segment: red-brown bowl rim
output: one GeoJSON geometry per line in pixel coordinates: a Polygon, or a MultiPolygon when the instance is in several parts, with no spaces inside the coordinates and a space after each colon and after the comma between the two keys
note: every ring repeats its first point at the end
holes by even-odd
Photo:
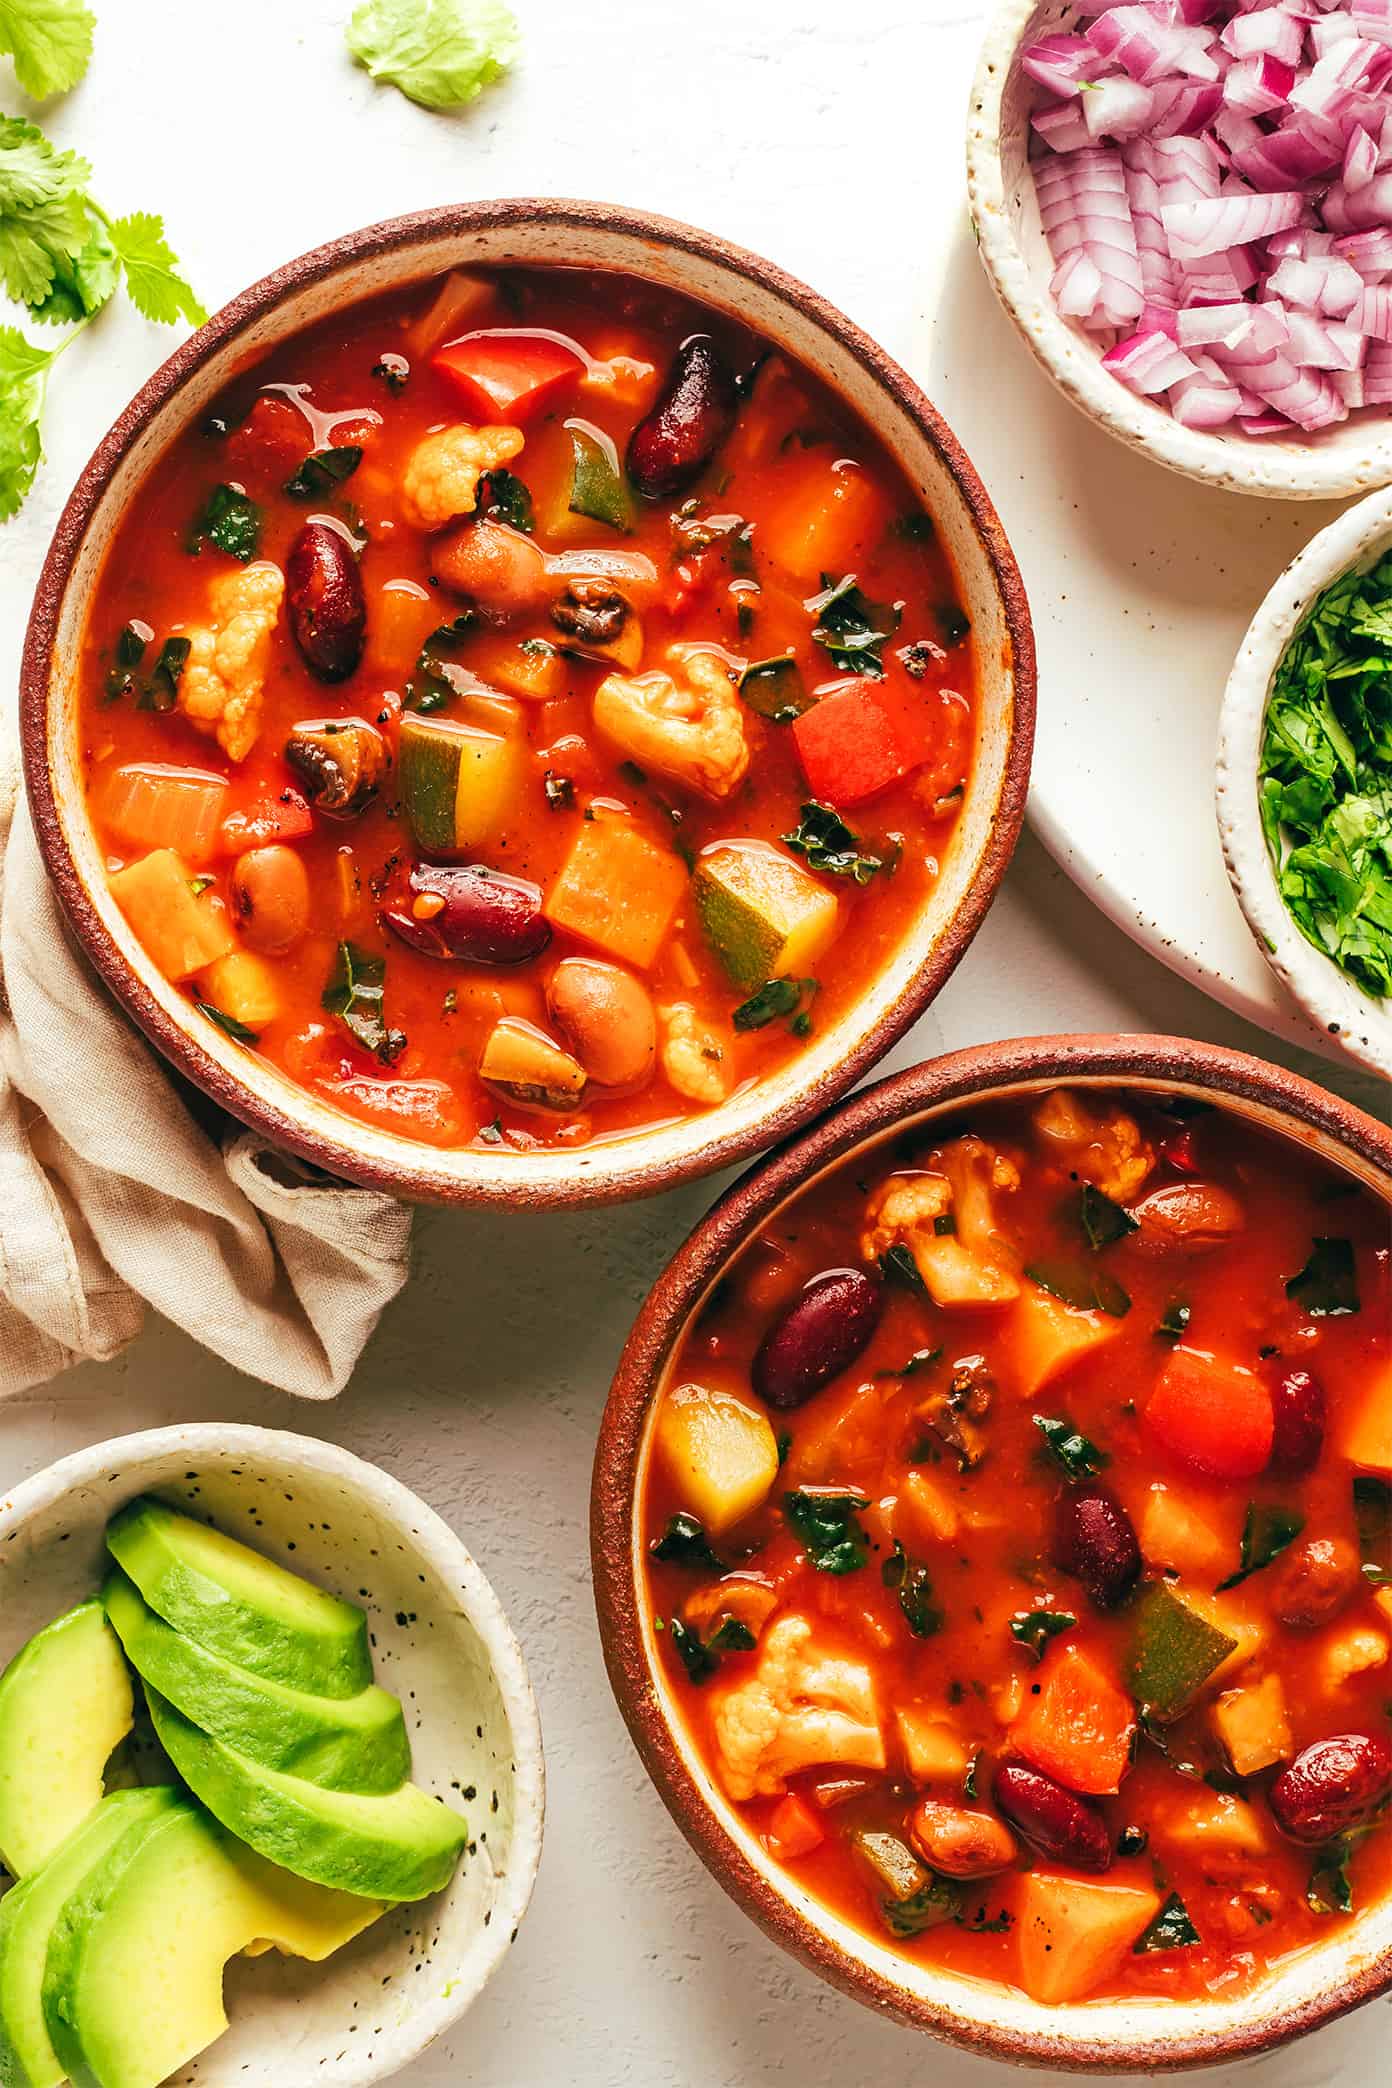
{"type": "MultiPolygon", "coordinates": [[[[440,206],[378,223],[314,248],[266,276],[224,305],[150,377],[99,444],[62,511],[39,578],[26,636],[20,678],[20,730],[27,794],[44,862],[79,945],[118,1002],[173,1065],[218,1105],[274,1143],[333,1174],[413,1201],[540,1208],[623,1201],[661,1192],[739,1161],[793,1133],[873,1066],[936,996],[968,948],[1004,875],[1022,825],[1032,755],[1036,702],[1036,663],[1030,614],[1019,569],[995,510],[963,448],[915,382],[873,340],[826,299],[775,265],[719,237],[655,214],[573,199],[522,198],[440,206]],[[385,252],[539,219],[580,229],[598,229],[686,252],[749,279],[833,336],[918,427],[958,489],[999,591],[1012,655],[1013,703],[1000,792],[975,878],[952,919],[905,989],[843,1057],[833,1077],[689,1157],[639,1161],[621,1177],[595,1184],[580,1175],[548,1186],[510,1184],[503,1169],[491,1181],[453,1179],[353,1151],[353,1121],[345,1116],[342,1137],[323,1135],[244,1086],[163,1008],[127,964],[87,893],[68,844],[47,760],[53,655],[60,611],[85,532],[114,472],[141,433],[196,369],[285,298],[385,252]]],[[[473,1148],[461,1148],[477,1176],[482,1162],[473,1148]]]]}
{"type": "MultiPolygon", "coordinates": [[[[1114,2073],[1181,2069],[1247,2058],[1313,2029],[1392,1988],[1392,1953],[1262,2028],[1203,2031],[1179,2039],[1119,2039],[1103,2047],[1062,2036],[1045,2040],[966,2018],[897,1987],[851,1955],[771,1887],[732,1840],[691,1775],[670,1731],[650,1669],[634,1563],[633,1519],[648,1412],[680,1334],[716,1275],[774,1209],[809,1178],[906,1117],[998,1089],[1082,1078],[1117,1084],[1163,1082],[1277,1110],[1292,1133],[1303,1125],[1325,1135],[1384,1174],[1392,1201],[1392,1130],[1295,1073],[1224,1047],[1156,1035],[1079,1035],[1019,1039],[962,1050],[896,1073],[853,1095],[750,1169],[720,1197],[655,1282],[628,1337],[606,1405],[597,1442],[591,1497],[591,1550],[600,1636],[612,1688],[640,1756],[674,1820],[718,1881],[772,1938],[842,1991],[899,2020],[991,2057],[1041,2068],[1114,2073]]],[[[961,1982],[965,2007],[989,2005],[989,1988],[961,1982]]]]}

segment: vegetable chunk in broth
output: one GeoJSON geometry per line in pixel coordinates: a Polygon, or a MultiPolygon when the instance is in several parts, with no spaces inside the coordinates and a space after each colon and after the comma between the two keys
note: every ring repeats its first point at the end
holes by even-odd
{"type": "Polygon", "coordinates": [[[787,1064],[874,983],[930,894],[970,776],[976,729],[976,646],[932,521],[879,441],[814,377],[726,318],[623,276],[538,270],[451,277],[344,313],[274,350],[153,468],[118,529],[94,601],[82,666],[86,792],[117,902],[153,962],[215,1027],[351,1115],[436,1146],[569,1146],[711,1109],[787,1064]]]}
{"type": "Polygon", "coordinates": [[[1018,1988],[1046,2006],[1107,1997],[1232,1995],[1384,1897],[1392,1887],[1392,1233],[1387,1205],[1314,1158],[1206,1104],[1082,1086],[1000,1103],[860,1152],[802,1193],[741,1250],[686,1333],[657,1401],[642,1506],[648,1602],[668,1686],[709,1773],[777,1864],[855,1925],[924,1963],[1018,1988]]]}

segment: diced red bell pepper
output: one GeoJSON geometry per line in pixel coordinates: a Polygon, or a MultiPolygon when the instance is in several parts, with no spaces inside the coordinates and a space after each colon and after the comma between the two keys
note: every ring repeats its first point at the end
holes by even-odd
{"type": "Polygon", "coordinates": [[[241,808],[233,811],[222,822],[219,835],[219,854],[237,857],[252,849],[278,842],[293,842],[313,832],[313,818],[309,805],[299,792],[288,787],[248,799],[241,808]]]}
{"type": "Polygon", "coordinates": [[[798,1795],[789,1793],[774,1809],[764,1841],[767,1851],[778,1860],[795,1860],[810,1853],[825,1840],[825,1830],[815,1814],[798,1795]]]}
{"type": "Polygon", "coordinates": [[[470,409],[486,421],[516,421],[533,412],[561,386],[578,375],[584,366],[577,351],[549,334],[516,329],[488,329],[468,334],[443,346],[432,358],[432,364],[455,384],[470,409]]]}
{"type": "Polygon", "coordinates": [[[837,805],[853,805],[878,793],[905,773],[910,766],[896,724],[874,684],[863,682],[850,683],[825,697],[794,720],[791,730],[808,785],[815,798],[837,805]]]}
{"type": "Polygon", "coordinates": [[[1223,1479],[1249,1478],[1264,1470],[1270,1458],[1274,1436],[1274,1418],[1271,1394],[1266,1384],[1254,1374],[1196,1349],[1176,1348],[1166,1362],[1144,1411],[1144,1420],[1152,1435],[1175,1457],[1199,1471],[1223,1479]]]}

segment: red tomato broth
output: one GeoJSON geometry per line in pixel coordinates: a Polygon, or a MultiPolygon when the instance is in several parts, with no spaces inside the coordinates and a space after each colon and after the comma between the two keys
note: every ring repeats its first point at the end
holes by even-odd
{"type": "MultiPolygon", "coordinates": [[[[122,872],[142,851],[104,818],[114,770],[160,763],[225,778],[240,838],[284,839],[302,855],[314,901],[306,934],[272,960],[276,1013],[256,1027],[256,1049],[348,1111],[437,1144],[565,1145],[632,1131],[707,1107],[670,1083],[660,1049],[653,1078],[629,1092],[589,1084],[579,1106],[561,1115],[516,1103],[476,1077],[483,1041],[503,1015],[550,1032],[544,986],[559,959],[610,954],[558,925],[540,958],[506,966],[424,956],[384,929],[378,908],[408,899],[407,875],[429,853],[413,846],[393,777],[352,821],[315,813],[302,834],[304,785],[281,751],[301,721],[361,719],[379,729],[394,759],[403,701],[424,638],[467,606],[430,571],[435,538],[403,519],[399,487],[410,456],[428,432],[471,417],[454,383],[417,346],[437,292],[433,286],[356,306],[285,344],[238,379],[205,425],[181,438],[150,473],[116,533],[94,599],[84,650],[82,714],[86,791],[109,872],[122,872]],[[365,534],[359,565],[368,616],[362,665],[332,686],[307,670],[282,609],[272,637],[260,735],[238,763],[175,709],[156,711],[108,694],[118,633],[134,618],[155,634],[135,681],[146,675],[163,639],[206,621],[208,584],[238,568],[215,544],[189,557],[190,524],[220,481],[243,489],[263,512],[258,555],[282,568],[301,526],[316,515],[365,534]],[[368,1052],[320,1004],[343,940],[386,960],[385,1021],[409,1041],[390,1064],[368,1052]],[[360,467],[322,498],[294,502],[280,489],[312,449],[353,442],[364,449],[360,467]],[[410,365],[399,392],[380,375],[384,357],[410,365]]],[[[836,691],[848,678],[810,638],[822,573],[797,573],[761,548],[764,536],[795,550],[835,466],[849,486],[837,579],[852,571],[873,601],[903,603],[901,628],[883,647],[884,679],[865,681],[904,723],[905,772],[848,816],[862,846],[889,864],[862,887],[846,875],[807,874],[839,901],[839,925],[798,1023],[735,1031],[730,1015],[749,993],[732,983],[684,896],[644,984],[659,1008],[689,1002],[732,1090],[768,1076],[853,1003],[890,959],[932,890],[970,768],[975,728],[975,656],[947,560],[894,460],[811,374],[770,359],[711,465],[678,497],[636,500],[629,536],[567,511],[573,447],[565,423],[578,417],[623,448],[658,393],[677,346],[696,326],[713,332],[736,371],[755,371],[768,348],[732,322],[628,278],[536,269],[478,281],[446,338],[488,327],[548,330],[576,343],[575,377],[545,384],[510,469],[531,490],[536,542],[548,552],[644,552],[658,569],[657,599],[642,610],[644,673],[677,641],[714,645],[736,662],[794,653],[808,690],[836,691]],[[702,520],[731,513],[754,525],[752,559],[724,537],[702,547],[702,520]],[[613,363],[619,378],[608,390],[585,381],[586,365],[613,363]]],[[[527,772],[519,805],[495,838],[466,857],[550,891],[585,819],[620,812],[666,857],[732,838],[780,845],[811,795],[789,730],[739,706],[753,759],[735,795],[715,803],[652,770],[639,783],[630,760],[594,728],[591,700],[612,665],[559,654],[558,692],[542,701],[519,699],[527,772]],[[550,803],[547,782],[572,801],[550,803]]],[[[530,635],[562,642],[547,621],[471,631],[453,657],[488,688],[502,654],[530,635]]],[[[209,881],[203,904],[227,904],[230,854],[188,864],[209,881]]]]}
{"type": "MultiPolygon", "coordinates": [[[[859,1830],[910,1838],[905,1826],[921,1798],[994,1815],[993,1770],[1023,1756],[1010,1738],[1075,1647],[1132,1701],[1127,1667],[1137,1602],[1164,1574],[1146,1546],[1148,1495],[1161,1485],[1206,1521],[1218,1543],[1213,1568],[1164,1583],[1203,1600],[1236,1566],[1249,1501],[1280,1503],[1305,1517],[1290,1548],[1221,1598],[1223,1622],[1251,1626],[1265,1642],[1221,1669],[1183,1715],[1138,1740],[1118,1795],[1097,1797],[1115,1851],[1128,1826],[1149,1836],[1142,1852],[1115,1855],[1102,1883],[1180,1896],[1201,1942],[1181,1949],[1114,1952],[1086,1991],[1039,2000],[1234,1994],[1352,1920],[1306,1905],[1317,1852],[1282,1838],[1264,1797],[1280,1766],[1239,1779],[1209,1723],[1217,1696],[1273,1672],[1282,1679],[1292,1755],[1333,1733],[1360,1732],[1392,1740],[1392,1663],[1383,1662],[1333,1685],[1320,1668],[1327,1651],[1354,1626],[1392,1642],[1392,1598],[1355,1575],[1345,1602],[1319,1628],[1298,1630],[1275,1615],[1279,1577],[1306,1540],[1355,1541],[1351,1463],[1339,1447],[1360,1404],[1392,1384],[1392,1232],[1386,1207],[1318,1162],[1217,1111],[1180,1125],[1138,1096],[1128,1102],[1158,1155],[1144,1189],[1196,1176],[1238,1197],[1244,1229],[1202,1252],[1156,1247],[1137,1231],[1095,1256],[1132,1299],[1109,1339],[1028,1396],[1015,1306],[951,1310],[886,1281],[882,1320],[860,1357],[795,1410],[766,1409],[751,1389],[750,1369],[765,1333],[820,1270],[866,1266],[859,1240],[868,1195],[898,1168],[921,1168],[949,1129],[858,1154],[803,1194],[739,1253],[682,1343],[661,1394],[641,1511],[649,1550],[646,1584],[668,1687],[715,1782],[729,1792],[717,1728],[720,1704],[758,1672],[761,1649],[720,1651],[718,1672],[694,1685],[673,1642],[674,1617],[709,1635],[719,1616],[752,1614],[758,1640],[789,1615],[812,1621],[812,1651],[869,1668],[885,1741],[885,1770],[810,1761],[782,1781],[818,1815],[826,1838],[794,1858],[779,1846],[777,1793],[731,1799],[785,1870],[857,1928],[924,1964],[1025,1989],[1018,1914],[1026,1873],[1095,1882],[1016,1835],[1017,1862],[1001,1874],[962,1884],[958,1919],[896,1940],[876,1913],[885,1894],[847,1838],[859,1830]],[[1309,1474],[1227,1481],[1199,1474],[1154,1441],[1143,1414],[1154,1383],[1179,1343],[1247,1367],[1267,1383],[1294,1366],[1319,1374],[1329,1403],[1324,1452],[1309,1474]],[[650,1554],[675,1516],[694,1507],[664,1433],[677,1387],[693,1383],[724,1391],[771,1422],[783,1459],[763,1502],[709,1542],[732,1571],[769,1588],[764,1614],[721,1605],[735,1583],[650,1554]],[[1044,1445],[1031,1416],[1063,1417],[1109,1457],[1100,1479],[1132,1518],[1145,1558],[1143,1589],[1116,1609],[1102,1610],[1056,1561],[1058,1504],[1071,1485],[1044,1445]],[[869,1547],[866,1564],[841,1575],[815,1570],[780,1506],[786,1492],[811,1485],[855,1490],[869,1547]],[[993,1398],[981,1425],[987,1455],[967,1471],[916,1412],[961,1359],[984,1359],[993,1398]],[[1284,1290],[1327,1234],[1353,1241],[1361,1310],[1341,1317],[1311,1317],[1284,1290]],[[975,1764],[975,1799],[963,1794],[966,1774],[914,1777],[895,1727],[898,1706],[921,1706],[975,1764]],[[897,1538],[927,1573],[940,1627],[920,1639],[882,1571],[897,1538]],[[1231,1796],[1261,1847],[1194,1846],[1191,1819],[1231,1796]],[[1035,1658],[1010,1635],[1011,1619],[1045,1609],[1077,1618],[1035,1658]],[[939,1536],[913,1512],[912,1473],[926,1473],[958,1530],[939,1536]],[[1156,1330],[1178,1300],[1192,1315],[1179,1341],[1156,1330]],[[899,1378],[908,1358],[942,1347],[942,1360],[899,1378]],[[1184,1174],[1163,1157],[1176,1133],[1189,1148],[1184,1174]]],[[[1079,1174],[1033,1130],[1028,1103],[974,1109],[969,1129],[1020,1164],[1021,1186],[995,1205],[1014,1268],[1086,1251],[1075,1214],[1079,1174]]],[[[1355,1912],[1392,1892],[1392,1825],[1384,1818],[1348,1862],[1355,1912]]]]}

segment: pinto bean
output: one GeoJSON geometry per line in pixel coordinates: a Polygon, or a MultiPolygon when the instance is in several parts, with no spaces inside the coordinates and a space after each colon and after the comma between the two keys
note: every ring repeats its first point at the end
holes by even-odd
{"type": "Polygon", "coordinates": [[[1269,1802],[1278,1827],[1287,1837],[1305,1846],[1318,1846],[1368,1823],[1392,1791],[1392,1747],[1382,1738],[1357,1732],[1327,1737],[1304,1749],[1270,1787],[1269,1802]]]}
{"type": "Polygon", "coordinates": [[[647,1080],[653,1068],[656,1050],[656,1018],[652,999],[641,981],[620,966],[597,959],[576,957],[563,960],[551,975],[546,991],[548,1009],[569,1050],[581,1062],[590,1078],[606,1088],[631,1090],[647,1080]]]}
{"type": "Polygon", "coordinates": [[[1243,1230],[1246,1216],[1240,1201],[1220,1185],[1199,1180],[1182,1180],[1154,1189],[1131,1208],[1140,1227],[1139,1244],[1156,1248],[1176,1248],[1183,1252],[1198,1253],[1217,1247],[1243,1230]]]}
{"type": "Polygon", "coordinates": [[[1322,1384],[1312,1373],[1298,1368],[1285,1372],[1273,1389],[1274,1435],[1269,1469],[1282,1476],[1300,1476],[1314,1469],[1322,1453],[1326,1423],[1326,1398],[1322,1384]]]}
{"type": "Polygon", "coordinates": [[[1113,1853],[1106,1820],[1098,1808],[1040,1772],[1021,1763],[1005,1763],[997,1770],[993,1787],[997,1805],[1017,1831],[1049,1857],[1090,1872],[1105,1872],[1111,1865],[1113,1853]]]}
{"type": "Polygon", "coordinates": [[[933,1870],[958,1880],[992,1876],[1010,1867],[1017,1855],[1017,1844],[1007,1828],[991,1814],[926,1799],[916,1807],[909,1822],[909,1839],[933,1870]]]}
{"type": "Polygon", "coordinates": [[[306,663],[314,674],[328,683],[344,680],[355,671],[362,657],[366,627],[366,607],[358,563],[344,537],[326,522],[307,522],[296,536],[286,560],[286,596],[293,636],[306,663]]]}
{"type": "Polygon", "coordinates": [[[1270,1605],[1282,1622],[1296,1629],[1315,1629],[1329,1620],[1343,1607],[1360,1584],[1359,1559],[1351,1543],[1340,1537],[1309,1537],[1290,1550],[1274,1569],[1270,1605]]]}
{"type": "Polygon", "coordinates": [[[1111,1609],[1122,1601],[1138,1581],[1143,1563],[1136,1533],[1129,1514],[1108,1490],[1096,1484],[1069,1489],[1060,1503],[1055,1548],[1056,1563],[1080,1581],[1097,1608],[1111,1609]]]}
{"type": "Polygon", "coordinates": [[[261,954],[272,957],[286,953],[302,938],[308,925],[310,904],[308,878],[304,862],[295,850],[281,843],[250,850],[238,858],[230,877],[231,906],[244,943],[261,954]]]}
{"type": "Polygon", "coordinates": [[[884,1305],[881,1285],[858,1269],[842,1268],[823,1272],[810,1280],[783,1314],[768,1329],[752,1364],[753,1387],[768,1404],[783,1409],[799,1406],[847,1366],[864,1350],[875,1330],[884,1305]]]}
{"type": "Polygon", "coordinates": [[[492,518],[472,518],[433,541],[431,549],[432,570],[445,587],[468,598],[484,619],[502,625],[541,607],[554,590],[548,578],[546,556],[528,536],[492,518]]]}
{"type": "Polygon", "coordinates": [[[443,866],[419,864],[410,875],[411,903],[383,908],[382,920],[402,941],[426,955],[478,963],[515,964],[535,956],[549,943],[551,930],[542,913],[543,896],[538,886],[476,865],[443,866]]]}
{"type": "Polygon", "coordinates": [[[681,491],[693,481],[710,461],[732,422],[736,404],[735,379],[710,336],[697,333],[682,343],[674,360],[666,386],[650,413],[633,431],[627,450],[627,472],[641,493],[653,498],[681,491]]]}

